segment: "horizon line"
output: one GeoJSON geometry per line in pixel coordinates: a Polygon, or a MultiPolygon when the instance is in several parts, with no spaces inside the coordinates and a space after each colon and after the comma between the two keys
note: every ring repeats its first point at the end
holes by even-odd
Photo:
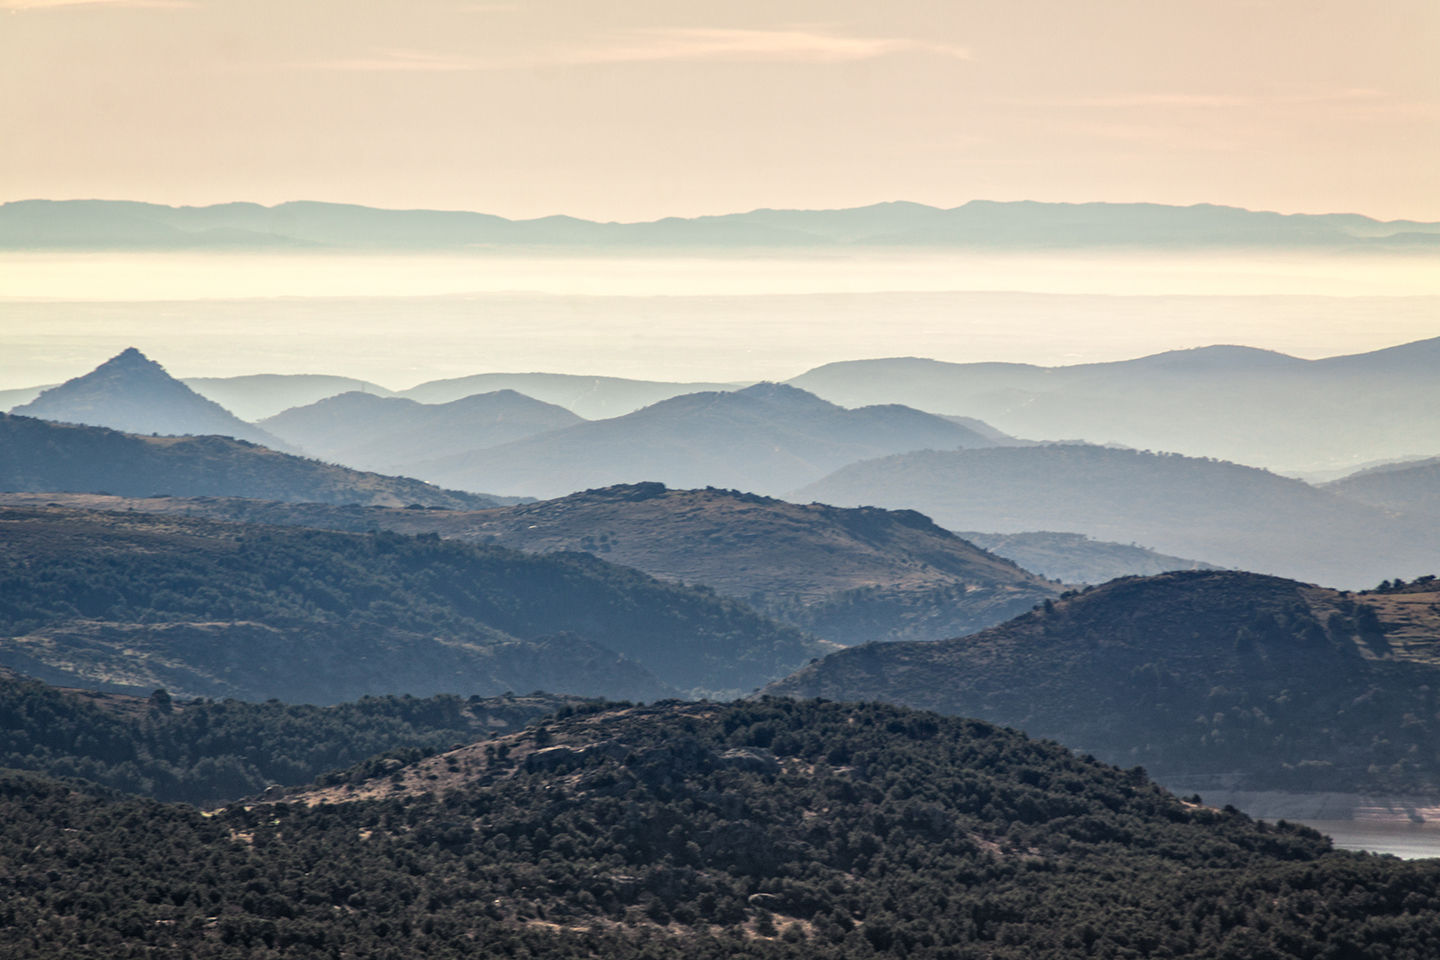
{"type": "Polygon", "coordinates": [[[954,206],[945,206],[905,199],[892,199],[841,207],[763,206],[722,212],[687,215],[671,214],[649,219],[622,220],[614,219],[591,219],[564,213],[554,213],[533,217],[514,218],[479,210],[454,207],[384,206],[346,201],[291,199],[268,204],[256,201],[239,199],[200,204],[182,203],[176,204],[145,200],[93,197],[24,197],[0,202],[0,208],[21,204],[40,203],[66,204],[75,203],[135,204],[177,210],[201,210],[227,206],[252,206],[267,210],[293,205],[307,205],[356,208],[393,213],[420,213],[457,214],[490,217],[518,224],[564,219],[593,224],[626,226],[655,224],[667,221],[693,221],[765,213],[832,213],[898,206],[917,207],[944,213],[954,212],[972,205],[1070,207],[1157,207],[1178,210],[1209,208],[1290,217],[1358,216],[1380,224],[1403,223],[1436,224],[1440,223],[1408,217],[1385,219],[1351,210],[1285,211],[1209,201],[1186,203],[1167,203],[1154,201],[1078,200],[1055,201],[1026,199],[1000,200],[975,197],[954,206]]]}

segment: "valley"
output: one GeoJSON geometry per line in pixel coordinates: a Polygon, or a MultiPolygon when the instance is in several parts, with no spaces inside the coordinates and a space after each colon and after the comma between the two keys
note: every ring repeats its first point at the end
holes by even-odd
{"type": "Polygon", "coordinates": [[[133,346],[70,380],[0,395],[0,604],[0,820],[37,843],[11,854],[17,890],[57,875],[44,898],[22,898],[0,940],[22,924],[45,933],[29,952],[118,943],[201,957],[367,949],[382,940],[441,956],[473,941],[538,956],[880,956],[1308,956],[1321,943],[1424,957],[1433,915],[1419,909],[1440,851],[1440,599],[1431,410],[1434,339],[1312,361],[1224,344],[1112,362],[1051,366],[888,359],[834,363],[772,381],[666,380],[537,372],[441,376],[406,389],[323,372],[177,378],[133,346]],[[128,863],[152,890],[137,901],[125,876],[101,872],[83,892],[52,857],[128,863]],[[202,861],[225,866],[177,887],[148,856],[163,831],[168,869],[202,861]],[[129,907],[112,919],[79,904],[96,888],[129,907]],[[292,884],[297,849],[321,851],[327,866],[292,884]],[[1367,903],[1365,921],[1330,913],[1339,901],[1367,903]]]}
{"type": "Polygon", "coordinates": [[[698,3],[0,0],[0,332],[0,960],[1436,960],[1440,952],[1440,123],[1434,3],[950,4],[698,3]]]}

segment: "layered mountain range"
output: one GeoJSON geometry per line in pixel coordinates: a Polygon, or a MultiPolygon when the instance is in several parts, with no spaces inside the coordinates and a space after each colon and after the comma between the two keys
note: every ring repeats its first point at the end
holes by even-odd
{"type": "Polygon", "coordinates": [[[621,416],[658,402],[686,394],[734,390],[753,385],[749,383],[651,381],[622,378],[543,373],[487,373],[425,382],[400,392],[399,396],[429,404],[447,403],[480,393],[511,390],[545,402],[563,407],[586,419],[603,419],[621,416]]]}
{"type": "Polygon", "coordinates": [[[474,451],[583,423],[582,418],[562,407],[536,400],[511,390],[499,390],[441,403],[421,403],[408,398],[386,397],[351,391],[263,419],[261,426],[290,444],[320,458],[363,469],[404,474],[448,451],[474,451]]]}
{"type": "Polygon", "coordinates": [[[1010,434],[1053,441],[1077,438],[1228,460],[1297,473],[1361,467],[1368,461],[1432,455],[1440,446],[1440,389],[1432,371],[1440,367],[1440,337],[1361,354],[1311,360],[1241,346],[1216,346],[1168,352],[1126,361],[1051,367],[1006,363],[948,363],[916,358],[861,360],[825,365],[788,381],[842,406],[896,402],[927,411],[975,416],[1010,434]]]}
{"type": "Polygon", "coordinates": [[[955,451],[919,451],[851,464],[791,495],[844,506],[869,505],[918,509],[948,529],[1015,533],[1040,530],[1070,531],[1121,543],[1137,542],[1169,554],[1200,559],[1215,564],[1353,588],[1371,586],[1390,576],[1414,577],[1440,565],[1434,521],[1418,514],[1403,516],[1294,479],[1230,462],[1085,445],[1055,445],[955,451]]]}
{"type": "MultiPolygon", "coordinates": [[[[1226,803],[1236,790],[1372,797],[1410,828],[1440,814],[1440,394],[1440,339],[1315,362],[1234,346],[1063,368],[890,359],[827,365],[784,383],[677,383],[547,374],[478,374],[397,390],[323,374],[177,380],[133,347],[73,381],[1,397],[0,496],[0,956],[22,958],[504,957],[537,960],[980,960],[1363,958],[1430,960],[1440,939],[1440,863],[1345,853],[1309,826],[1254,821],[1226,803]]],[[[1440,252],[1440,224],[1138,204],[897,204],[623,224],[305,203],[178,208],[102,201],[0,203],[0,249],[122,250],[775,251],[1297,250],[1372,256],[1440,252]]]]}
{"type": "Polygon", "coordinates": [[[369,381],[346,377],[316,374],[255,374],[230,377],[204,377],[182,378],[183,383],[198,393],[215,401],[245,420],[257,422],[294,407],[305,406],[343,393],[356,392],[385,397],[396,395],[393,391],[369,381]]]}
{"type": "MultiPolygon", "coordinates": [[[[331,460],[480,492],[479,499],[409,480],[360,473],[217,438],[119,437],[8,419],[3,485],[13,490],[256,498],[474,509],[496,503],[493,492],[553,498],[610,485],[661,482],[676,488],[714,487],[850,506],[918,509],[945,528],[1010,538],[1000,552],[1056,580],[1098,582],[1115,575],[1210,565],[1242,568],[1348,587],[1366,587],[1391,576],[1416,577],[1436,567],[1436,512],[1428,463],[1388,466],[1318,488],[1234,462],[1086,445],[1020,441],[963,415],[938,416],[895,404],[846,409],[793,386],[767,383],[734,390],[680,394],[625,415],[595,421],[506,389],[436,404],[353,391],[279,413],[263,423],[279,442],[331,460]],[[1020,534],[1043,546],[1028,553],[1020,534]]],[[[137,429],[184,426],[168,409],[209,411],[214,407],[133,350],[43,396],[52,416],[77,422],[122,409],[137,429]]],[[[1249,357],[1265,368],[1312,364],[1257,352],[1213,350],[1163,355],[1094,372],[1102,378],[1128,371],[1158,388],[1210,366],[1229,370],[1249,357]]],[[[1425,381],[1427,341],[1338,364],[1373,382],[1425,381]]],[[[284,388],[282,380],[246,384],[241,392],[284,388]]],[[[905,380],[887,373],[865,390],[905,380]]],[[[1408,442],[1425,445],[1424,431],[1410,429],[1408,442]]],[[[214,426],[239,433],[234,418],[214,426]]],[[[313,391],[312,377],[293,386],[313,391]]],[[[1079,368],[1061,368],[1071,383],[1079,368]]],[[[1264,419],[1235,415],[1233,424],[1264,419]]]]}
{"type": "Polygon", "coordinates": [[[583,423],[493,447],[413,464],[414,474],[443,485],[545,497],[559,496],[581,489],[645,480],[677,487],[719,486],[775,496],[817,479],[846,463],[894,452],[993,445],[993,441],[971,429],[941,417],[897,405],[877,406],[848,410],[787,385],[764,383],[736,391],[689,394],[662,401],[625,416],[583,423]]]}

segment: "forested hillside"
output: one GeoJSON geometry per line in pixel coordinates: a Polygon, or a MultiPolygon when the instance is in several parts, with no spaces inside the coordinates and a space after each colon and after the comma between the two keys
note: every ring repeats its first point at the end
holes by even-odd
{"type": "Polygon", "coordinates": [[[746,704],[672,704],[586,712],[451,752],[369,779],[359,770],[308,794],[230,807],[212,816],[146,801],[105,797],[28,774],[0,778],[1,951],[14,958],[112,957],[127,951],[186,958],[454,957],[607,958],[862,958],[1041,960],[1089,956],[1251,960],[1269,957],[1342,957],[1429,960],[1440,937],[1440,865],[1334,852],[1317,832],[1179,801],[1145,779],[989,725],[880,706],[766,701],[746,704]]]}
{"type": "Polygon", "coordinates": [[[1352,595],[1276,578],[1230,571],[1202,571],[1123,579],[1070,595],[985,632],[939,643],[872,644],[831,655],[768,689],[796,696],[893,702],[1011,725],[1123,765],[1142,764],[1163,782],[1201,780],[1242,789],[1432,794],[1440,789],[1440,727],[1435,695],[1440,686],[1440,595],[1431,579],[1414,591],[1352,595]]]}
{"type": "Polygon", "coordinates": [[[0,767],[34,771],[57,777],[79,777],[102,785],[163,800],[213,806],[256,794],[271,786],[305,784],[320,774],[389,752],[393,757],[379,762],[398,767],[400,759],[445,749],[458,742],[514,730],[535,719],[582,701],[550,695],[463,699],[452,694],[423,699],[411,697],[373,697],[328,707],[237,701],[179,700],[160,690],[145,698],[57,688],[0,670],[0,767]]]}

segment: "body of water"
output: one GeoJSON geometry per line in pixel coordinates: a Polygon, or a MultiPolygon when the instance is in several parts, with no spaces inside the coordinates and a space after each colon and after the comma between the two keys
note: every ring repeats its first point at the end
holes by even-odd
{"type": "Polygon", "coordinates": [[[1440,857],[1440,823],[1431,821],[1422,823],[1400,822],[1381,822],[1361,820],[1297,820],[1331,837],[1338,848],[1393,855],[1405,859],[1432,858],[1440,857]]]}

